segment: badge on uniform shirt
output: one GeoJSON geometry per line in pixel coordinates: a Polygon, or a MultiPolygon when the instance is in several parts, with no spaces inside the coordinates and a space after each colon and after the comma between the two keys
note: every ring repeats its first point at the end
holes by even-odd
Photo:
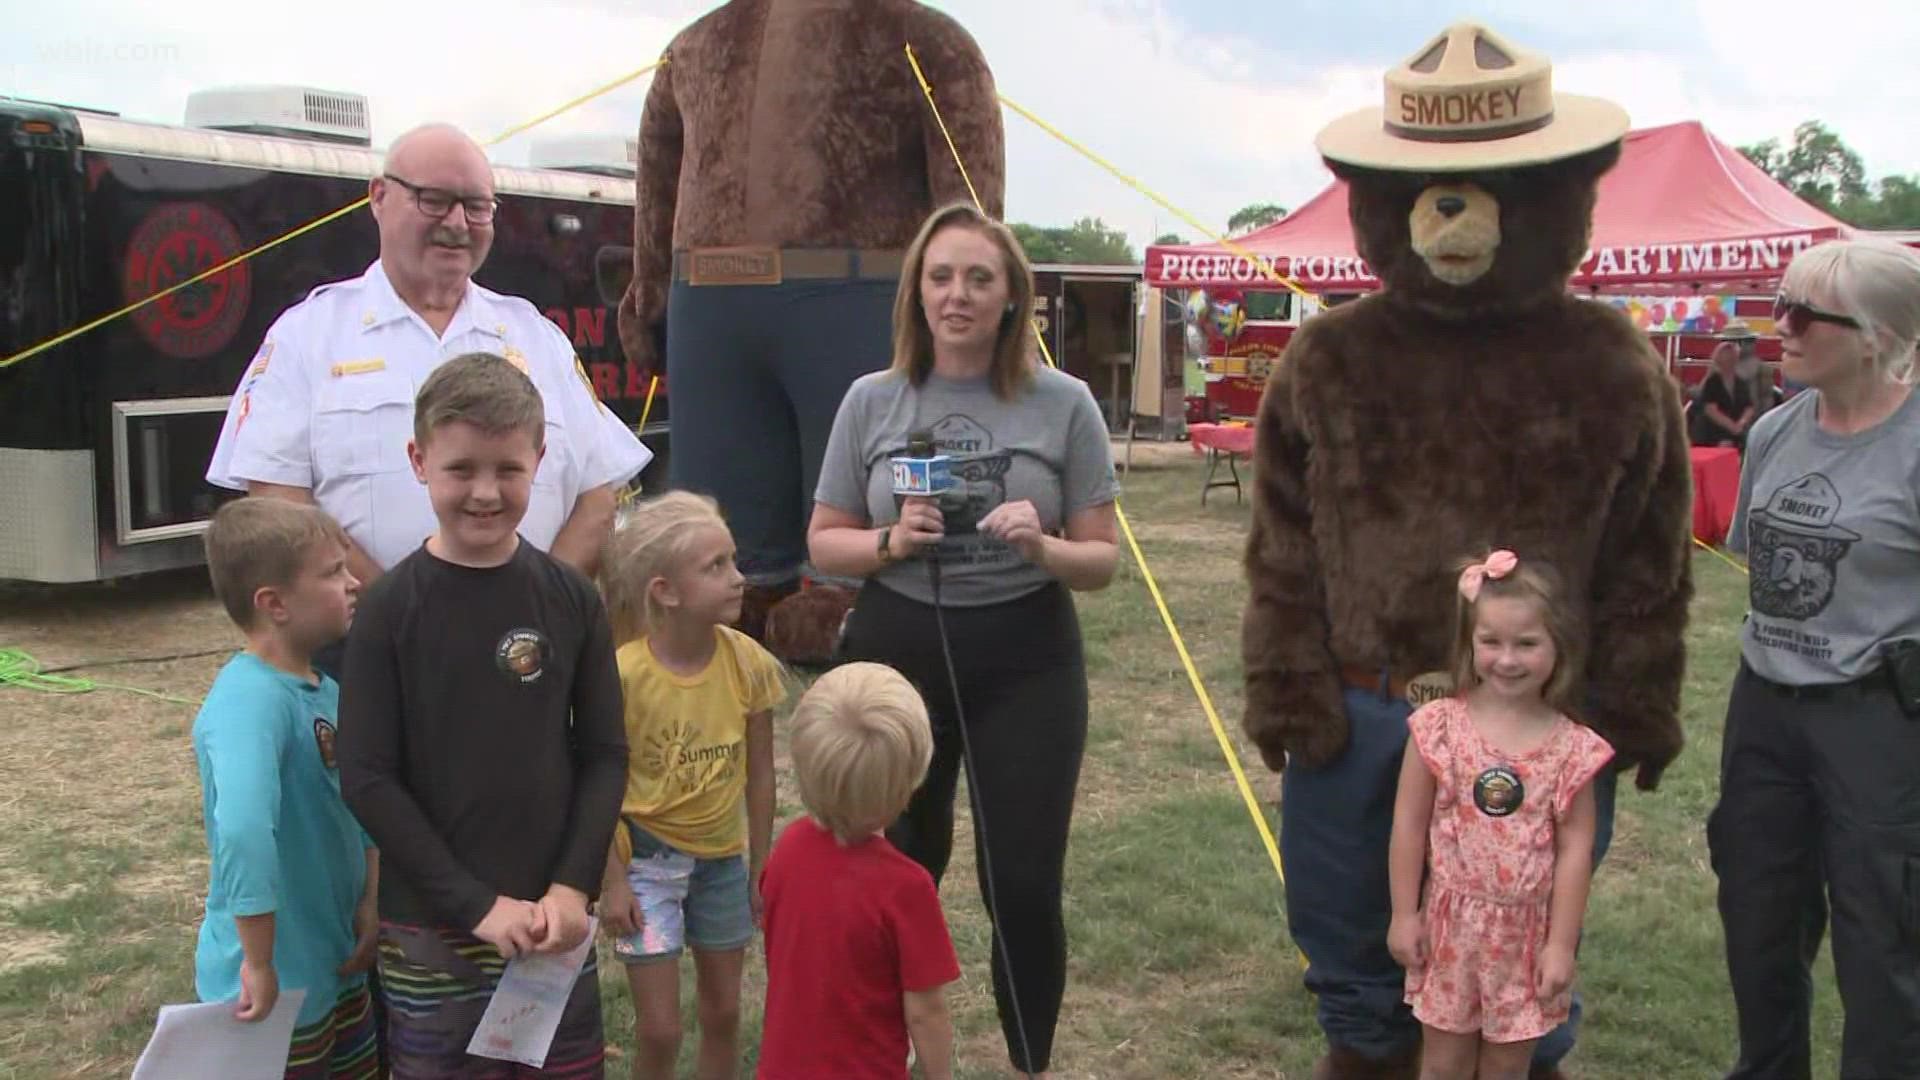
{"type": "Polygon", "coordinates": [[[512,345],[506,345],[503,350],[503,358],[523,374],[530,376],[530,366],[524,354],[516,347],[512,345]]]}
{"type": "Polygon", "coordinates": [[[523,628],[510,631],[500,640],[495,649],[495,662],[501,671],[522,684],[535,683],[544,673],[545,663],[549,651],[547,639],[538,630],[523,628]]]}
{"type": "Polygon", "coordinates": [[[1525,795],[1525,786],[1513,769],[1504,764],[1492,767],[1484,771],[1476,778],[1473,788],[1473,797],[1475,804],[1483,813],[1493,817],[1503,817],[1511,814],[1522,805],[1525,795]]]}
{"type": "Polygon", "coordinates": [[[337,759],[335,749],[336,726],[324,718],[316,717],[313,721],[313,732],[317,750],[324,766],[330,770],[337,771],[337,759]]]}

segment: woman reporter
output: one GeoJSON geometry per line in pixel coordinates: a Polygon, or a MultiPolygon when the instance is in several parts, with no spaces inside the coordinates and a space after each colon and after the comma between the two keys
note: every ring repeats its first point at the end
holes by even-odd
{"type": "Polygon", "coordinates": [[[1105,421],[1083,382],[1038,363],[1029,319],[1034,293],[1032,271],[1011,231],[967,205],[934,212],[909,248],[895,304],[893,367],[857,380],[841,404],[827,445],[809,531],[810,560],[824,573],[867,578],[844,628],[842,658],[888,663],[919,685],[934,721],[936,750],[928,776],[887,836],[939,880],[950,858],[956,785],[964,749],[971,749],[977,873],[996,930],[991,959],[995,998],[1012,1063],[1019,1074],[1046,1076],[1065,977],[1066,949],[1061,890],[1067,840],[1088,718],[1088,692],[1079,625],[1069,590],[1103,589],[1117,567],[1116,480],[1105,421]],[[890,460],[926,438],[950,460],[954,486],[940,496],[895,498],[890,460]],[[964,747],[935,604],[944,624],[965,725],[964,747]]]}

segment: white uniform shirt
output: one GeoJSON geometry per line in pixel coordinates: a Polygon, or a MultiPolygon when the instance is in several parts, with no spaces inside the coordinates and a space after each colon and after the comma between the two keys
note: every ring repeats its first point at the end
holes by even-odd
{"type": "Polygon", "coordinates": [[[631,430],[593,396],[567,337],[526,300],[492,292],[472,283],[442,337],[401,300],[377,260],[360,278],[320,286],[276,319],[234,394],[206,476],[211,484],[244,491],[249,481],[305,488],[384,571],[414,551],[438,528],[426,490],[413,474],[405,449],[413,433],[414,400],[421,384],[442,362],[473,351],[501,354],[526,372],[543,396],[546,452],[536,474],[520,536],[542,550],[548,550],[581,493],[609,483],[626,483],[653,458],[631,430]]]}

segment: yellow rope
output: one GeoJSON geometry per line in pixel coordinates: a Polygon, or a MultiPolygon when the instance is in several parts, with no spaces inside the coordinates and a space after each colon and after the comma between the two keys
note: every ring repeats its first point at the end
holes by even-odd
{"type": "Polygon", "coordinates": [[[985,209],[969,176],[961,155],[956,146],[934,99],[934,92],[918,63],[913,47],[910,43],[904,46],[907,58],[932,110],[939,128],[945,139],[968,190],[976,205],[984,213],[985,209]]]}
{"type": "MultiPolygon", "coordinates": [[[[151,304],[365,206],[369,200],[364,196],[354,202],[261,244],[181,282],[0,360],[0,371],[5,369],[151,304]]],[[[489,140],[483,145],[492,146],[574,107],[641,77],[667,61],[662,59],[635,70],[530,121],[515,126],[489,140]]]]}
{"type": "Polygon", "coordinates": [[[659,381],[658,373],[651,377],[642,413],[636,431],[644,430],[659,381]]]}
{"type": "MultiPolygon", "coordinates": [[[[1169,634],[1191,685],[1201,705],[1283,888],[1285,884],[1284,866],[1274,837],[1239,760],[1237,753],[1185,644],[1176,622],[1124,512],[1116,500],[1116,516],[1129,548],[1146,584],[1163,623],[1169,634]]],[[[915,61],[912,65],[936,117],[940,114],[932,92],[915,61]]],[[[1059,367],[1036,326],[1036,338],[1049,366],[1059,367]]],[[[964,177],[966,171],[958,150],[949,137],[948,144],[964,177]]],[[[910,62],[914,62],[914,53],[910,44],[906,49],[910,62]]],[[[987,212],[975,193],[976,206],[987,212]]],[[[1300,957],[1303,968],[1307,961],[1303,953],[1300,957]]],[[[942,120],[940,125],[943,132],[947,129],[942,120]]]]}
{"type": "Polygon", "coordinates": [[[1749,573],[1747,567],[1731,557],[1717,547],[1704,542],[1697,535],[1691,538],[1695,545],[1725,562],[1745,576],[1749,573]]]}
{"type": "Polygon", "coordinates": [[[1189,213],[1145,186],[1135,178],[1123,172],[1093,151],[1001,93],[998,99],[1008,107],[1104,169],[1136,191],[1174,214],[1210,239],[1235,254],[1247,259],[1254,269],[1272,281],[1289,289],[1303,297],[1311,297],[1311,293],[1291,278],[1281,274],[1244,247],[1212,230],[1189,213]]]}

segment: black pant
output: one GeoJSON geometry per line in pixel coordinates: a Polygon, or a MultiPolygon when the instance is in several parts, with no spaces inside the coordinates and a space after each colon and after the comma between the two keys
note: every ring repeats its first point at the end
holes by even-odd
{"type": "MultiPolygon", "coordinates": [[[[972,608],[943,608],[974,765],[970,778],[979,884],[1012,966],[1008,972],[999,935],[992,942],[991,966],[996,1006],[1013,1064],[1026,1072],[1046,1071],[1065,984],[1067,942],[1062,911],[1062,882],[1069,827],[1088,723],[1087,683],[1076,611],[1065,587],[1053,585],[1008,603],[972,608]]],[[[870,581],[860,593],[847,626],[843,658],[883,662],[900,671],[920,689],[932,718],[935,748],[930,770],[904,814],[887,832],[892,843],[941,881],[951,855],[955,795],[964,749],[932,608],[870,581]]]]}
{"type": "Polygon", "coordinates": [[[1811,972],[1831,910],[1836,976],[1846,1015],[1841,1058],[1842,1080],[1920,1078],[1920,721],[1906,717],[1882,681],[1819,698],[1789,696],[1759,679],[1743,663],[1731,693],[1723,747],[1720,801],[1709,818],[1708,833],[1738,1020],[1740,1054],[1729,1080],[1806,1080],[1810,1075],[1811,972]]]}

